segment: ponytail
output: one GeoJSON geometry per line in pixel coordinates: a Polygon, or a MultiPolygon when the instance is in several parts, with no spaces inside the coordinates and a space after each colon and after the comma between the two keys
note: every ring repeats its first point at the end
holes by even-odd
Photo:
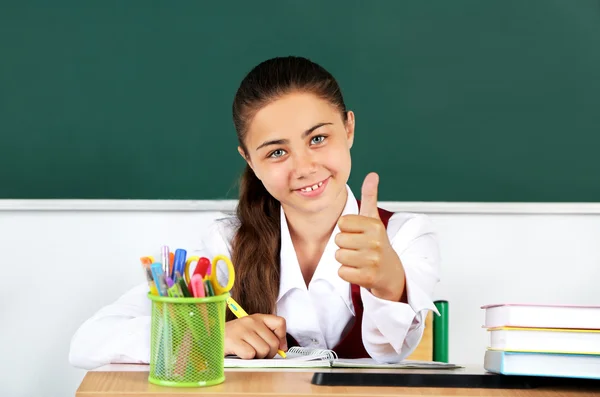
{"type": "MultiPolygon", "coordinates": [[[[279,292],[280,270],[280,247],[281,243],[280,228],[280,203],[268,193],[261,182],[250,167],[246,164],[246,168],[241,178],[239,200],[237,208],[237,215],[239,226],[232,241],[232,260],[236,274],[236,282],[231,292],[234,299],[249,313],[275,314],[276,300],[279,292]]],[[[227,321],[236,318],[227,310],[227,321]]]]}

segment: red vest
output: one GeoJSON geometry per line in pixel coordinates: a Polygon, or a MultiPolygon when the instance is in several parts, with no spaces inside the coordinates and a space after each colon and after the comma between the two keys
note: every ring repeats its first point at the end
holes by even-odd
{"type": "MultiPolygon", "coordinates": [[[[365,348],[362,341],[362,328],[363,306],[360,294],[360,287],[351,283],[351,293],[355,314],[354,321],[349,331],[333,349],[339,358],[368,358],[370,357],[365,348]]],[[[388,222],[393,213],[382,209],[378,208],[380,219],[387,229],[388,222]]],[[[287,334],[287,339],[288,347],[296,346],[298,345],[294,338],[287,334]]],[[[358,204],[360,209],[360,200],[358,204]]]]}

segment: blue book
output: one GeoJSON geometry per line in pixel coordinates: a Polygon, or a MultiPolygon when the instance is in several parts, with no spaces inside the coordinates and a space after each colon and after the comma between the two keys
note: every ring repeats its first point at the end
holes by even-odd
{"type": "Polygon", "coordinates": [[[570,354],[554,353],[532,352],[517,352],[494,350],[486,350],[484,360],[484,369],[490,372],[506,375],[514,375],[575,378],[600,379],[600,355],[596,354],[570,354]]]}

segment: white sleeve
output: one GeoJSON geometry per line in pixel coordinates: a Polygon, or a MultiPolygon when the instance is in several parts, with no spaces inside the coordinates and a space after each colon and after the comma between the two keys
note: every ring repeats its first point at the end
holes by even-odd
{"type": "Polygon", "coordinates": [[[362,327],[363,343],[370,356],[377,361],[390,363],[401,361],[414,351],[422,338],[427,312],[431,310],[439,314],[433,302],[433,290],[439,279],[440,256],[436,235],[431,222],[423,215],[396,214],[389,220],[387,232],[392,246],[400,257],[405,272],[407,299],[408,303],[385,301],[374,296],[367,290],[361,287],[361,297],[364,308],[362,327]]]}
{"type": "Polygon", "coordinates": [[[74,366],[85,369],[92,369],[110,363],[149,363],[150,329],[150,301],[147,296],[148,284],[144,283],[129,291],[112,304],[104,307],[81,325],[72,338],[69,355],[69,363],[74,366]]]}
{"type": "MultiPolygon", "coordinates": [[[[91,369],[111,363],[149,363],[150,347],[151,303],[147,296],[149,288],[146,281],[126,293],[113,303],[102,308],[82,324],[71,339],[69,358],[69,362],[73,366],[85,369],[91,369]]],[[[229,250],[230,224],[216,221],[208,228],[199,248],[188,252],[188,256],[203,256],[211,258],[218,254],[230,255],[229,250]]]]}

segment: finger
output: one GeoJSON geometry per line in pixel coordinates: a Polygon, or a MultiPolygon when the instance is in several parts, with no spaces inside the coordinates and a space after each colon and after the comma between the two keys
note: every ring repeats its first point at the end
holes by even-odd
{"type": "Polygon", "coordinates": [[[358,215],[344,215],[338,219],[338,226],[341,232],[356,233],[360,233],[364,232],[368,230],[373,219],[358,215]]]}
{"type": "Polygon", "coordinates": [[[250,332],[244,335],[244,341],[248,343],[254,349],[256,353],[254,358],[264,358],[268,356],[271,348],[267,342],[256,332],[250,332]]]}
{"type": "Polygon", "coordinates": [[[335,256],[336,259],[340,264],[352,267],[358,268],[373,267],[378,263],[379,259],[379,254],[373,251],[357,250],[352,250],[341,248],[336,251],[335,256]]]}
{"type": "Polygon", "coordinates": [[[360,285],[361,287],[368,288],[372,288],[374,280],[373,272],[366,269],[350,267],[348,266],[341,266],[338,271],[338,275],[344,280],[352,284],[360,285]]]}
{"type": "Polygon", "coordinates": [[[379,177],[377,173],[372,172],[367,175],[364,181],[362,186],[361,197],[360,209],[359,214],[367,217],[379,219],[379,215],[377,206],[378,190],[379,177]]]}
{"type": "Polygon", "coordinates": [[[258,335],[260,337],[268,344],[269,348],[268,353],[266,357],[268,358],[272,358],[276,355],[280,345],[280,338],[270,329],[266,325],[262,324],[263,325],[258,327],[254,330],[258,335]]]}
{"type": "Polygon", "coordinates": [[[287,342],[286,326],[286,322],[284,318],[279,316],[269,315],[263,315],[262,319],[265,325],[279,338],[280,342],[280,348],[285,351],[288,349],[287,342]]]}
{"type": "Polygon", "coordinates": [[[236,355],[242,359],[254,359],[256,355],[256,350],[247,342],[241,339],[231,340],[230,348],[226,354],[231,354],[236,355]]]}
{"type": "Polygon", "coordinates": [[[362,233],[349,233],[343,232],[337,234],[334,239],[335,243],[338,247],[351,250],[372,249],[378,249],[381,244],[377,239],[373,238],[368,234],[362,233]]]}

